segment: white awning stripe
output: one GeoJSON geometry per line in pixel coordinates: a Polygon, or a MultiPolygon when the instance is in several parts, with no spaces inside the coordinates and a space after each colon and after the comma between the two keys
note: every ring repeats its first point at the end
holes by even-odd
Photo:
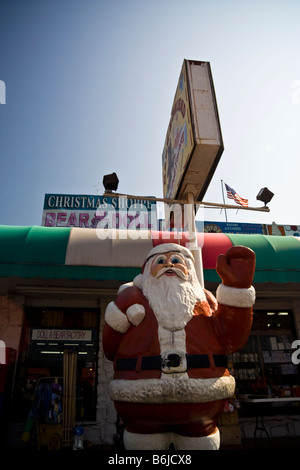
{"type": "Polygon", "coordinates": [[[101,231],[74,227],[70,233],[67,247],[65,263],[66,265],[122,267],[141,267],[149,250],[153,247],[150,231],[141,231],[137,232],[124,230],[102,229],[101,231]]]}

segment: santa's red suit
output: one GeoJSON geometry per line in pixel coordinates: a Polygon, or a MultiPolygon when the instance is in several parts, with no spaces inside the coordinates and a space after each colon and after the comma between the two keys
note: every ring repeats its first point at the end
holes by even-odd
{"type": "MultiPolygon", "coordinates": [[[[197,301],[194,302],[191,316],[172,327],[172,316],[165,323],[163,312],[156,313],[150,298],[145,295],[142,274],[133,284],[120,290],[115,301],[108,305],[105,318],[106,322],[103,334],[103,346],[106,357],[114,362],[114,378],[110,385],[110,392],[118,414],[126,424],[127,448],[166,448],[172,441],[177,449],[192,448],[218,448],[219,442],[218,431],[216,425],[226,400],[235,393],[235,379],[228,373],[226,355],[241,349],[247,341],[252,322],[252,308],[255,298],[255,292],[251,285],[254,272],[255,254],[246,247],[233,247],[218,259],[217,270],[223,281],[218,288],[216,297],[202,288],[203,298],[197,286],[197,301]],[[207,436],[212,438],[207,445],[203,443],[207,436]]],[[[146,265],[154,262],[153,258],[161,253],[179,253],[186,260],[189,273],[193,270],[192,256],[188,249],[175,244],[164,244],[155,248],[150,252],[146,265]]]]}

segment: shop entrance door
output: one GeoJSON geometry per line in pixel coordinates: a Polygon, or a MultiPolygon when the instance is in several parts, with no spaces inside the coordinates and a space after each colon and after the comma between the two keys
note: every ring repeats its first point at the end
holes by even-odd
{"type": "Polygon", "coordinates": [[[26,312],[26,323],[23,330],[15,390],[14,411],[14,421],[26,421],[38,379],[45,377],[63,377],[64,371],[64,351],[76,351],[76,359],[72,366],[74,371],[76,396],[74,400],[75,416],[76,421],[94,420],[96,412],[97,367],[99,332],[99,322],[100,314],[99,310],[69,309],[64,310],[32,308],[26,312]]]}

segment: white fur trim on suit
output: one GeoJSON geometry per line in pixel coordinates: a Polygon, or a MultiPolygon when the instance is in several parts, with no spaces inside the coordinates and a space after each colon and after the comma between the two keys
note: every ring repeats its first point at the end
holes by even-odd
{"type": "Polygon", "coordinates": [[[116,304],[112,300],[108,305],[105,312],[105,320],[110,327],[117,331],[121,333],[125,333],[128,329],[130,327],[130,323],[127,318],[125,314],[118,308],[116,304]]]}
{"type": "Polygon", "coordinates": [[[175,374],[174,380],[167,379],[163,378],[159,379],[117,380],[111,381],[109,385],[110,395],[113,401],[119,401],[141,403],[153,403],[157,404],[168,403],[204,403],[229,398],[234,394],[235,388],[235,379],[231,376],[225,376],[216,378],[200,379],[192,379],[184,377],[182,378],[175,374]]]}
{"type": "Polygon", "coordinates": [[[145,309],[143,305],[137,304],[132,304],[126,311],[126,313],[129,320],[134,326],[138,326],[144,318],[145,316],[145,309]]]}
{"type": "Polygon", "coordinates": [[[119,290],[118,288],[117,294],[118,294],[127,288],[133,286],[133,282],[130,282],[120,285],[119,290]]]}
{"type": "Polygon", "coordinates": [[[184,436],[171,432],[147,434],[141,434],[128,432],[125,428],[123,438],[124,445],[126,450],[169,450],[170,444],[173,443],[176,450],[218,450],[220,446],[220,433],[218,429],[213,433],[207,436],[194,437],[184,436]]]}
{"type": "Polygon", "coordinates": [[[218,428],[215,432],[207,436],[203,436],[195,437],[185,436],[173,433],[173,438],[174,446],[176,450],[218,450],[220,446],[220,433],[218,428]]]}
{"type": "Polygon", "coordinates": [[[178,252],[182,253],[185,257],[191,258],[194,262],[194,258],[190,250],[184,246],[178,244],[170,243],[163,243],[154,247],[149,251],[147,255],[147,259],[157,254],[171,252],[178,252]]]}
{"type": "Polygon", "coordinates": [[[144,275],[140,274],[136,276],[133,281],[133,285],[141,289],[142,289],[143,280],[143,276],[144,275]]]}
{"type": "Polygon", "coordinates": [[[249,288],[236,288],[227,286],[223,284],[220,284],[217,289],[216,295],[217,301],[221,304],[230,306],[235,307],[248,308],[252,307],[255,301],[255,290],[253,286],[249,288]]]}

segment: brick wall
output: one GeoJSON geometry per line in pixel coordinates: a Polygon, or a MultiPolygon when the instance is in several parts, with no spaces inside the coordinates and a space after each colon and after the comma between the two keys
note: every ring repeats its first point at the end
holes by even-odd
{"type": "Polygon", "coordinates": [[[96,423],[84,423],[84,438],[90,441],[95,445],[109,445],[113,444],[116,431],[116,423],[117,417],[114,405],[108,394],[108,385],[113,376],[113,363],[109,361],[105,358],[102,346],[102,335],[104,324],[104,315],[107,304],[113,299],[101,299],[101,315],[100,322],[99,345],[98,368],[97,404],[97,408],[96,423]]]}

